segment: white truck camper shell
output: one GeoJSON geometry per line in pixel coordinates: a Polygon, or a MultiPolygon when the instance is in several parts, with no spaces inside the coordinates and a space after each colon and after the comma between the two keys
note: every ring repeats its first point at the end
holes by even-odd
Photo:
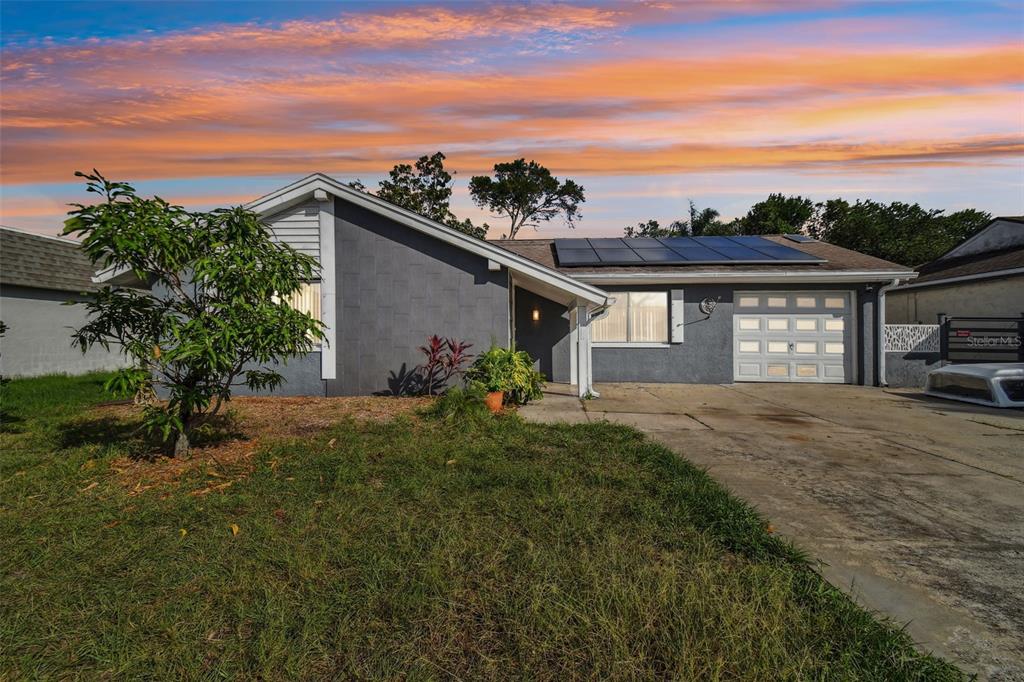
{"type": "Polygon", "coordinates": [[[994,407],[1007,408],[1024,408],[1024,363],[982,363],[978,364],[958,364],[948,365],[929,372],[925,390],[925,395],[994,407]]]}

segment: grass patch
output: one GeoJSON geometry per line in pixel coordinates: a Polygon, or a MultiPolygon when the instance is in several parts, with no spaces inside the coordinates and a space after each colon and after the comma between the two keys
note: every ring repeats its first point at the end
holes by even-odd
{"type": "Polygon", "coordinates": [[[227,488],[196,497],[211,486],[211,472],[201,467],[182,472],[172,485],[130,495],[110,467],[132,449],[131,441],[99,437],[70,445],[60,439],[64,426],[103,398],[100,377],[12,381],[5,408],[22,419],[18,433],[0,433],[0,677],[444,678],[905,679],[961,679],[955,667],[916,651],[905,634],[872,618],[809,569],[799,552],[766,531],[764,521],[699,470],[628,428],[606,424],[555,426],[527,425],[513,416],[464,422],[400,415],[386,422],[345,419],[302,436],[284,436],[259,442],[246,475],[227,488]]]}

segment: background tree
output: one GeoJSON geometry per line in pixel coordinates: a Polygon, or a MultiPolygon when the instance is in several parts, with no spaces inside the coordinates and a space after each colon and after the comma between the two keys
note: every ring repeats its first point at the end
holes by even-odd
{"type": "Polygon", "coordinates": [[[624,236],[628,238],[657,238],[673,236],[671,228],[662,228],[657,220],[652,219],[644,222],[640,222],[635,226],[626,226],[624,229],[624,236]]]}
{"type": "Polygon", "coordinates": [[[625,237],[648,237],[659,238],[690,235],[697,236],[723,233],[724,226],[718,219],[720,215],[717,210],[710,208],[698,209],[691,199],[689,205],[689,219],[673,221],[667,228],[662,228],[657,220],[650,220],[639,223],[635,226],[627,226],[624,230],[625,237]]]}
{"type": "MultiPolygon", "coordinates": [[[[376,194],[379,198],[470,235],[482,239],[486,234],[488,227],[486,223],[481,226],[475,226],[470,219],[459,220],[450,209],[450,201],[452,193],[454,172],[449,173],[444,166],[445,155],[439,151],[430,156],[422,156],[412,164],[396,164],[389,174],[389,178],[380,182],[376,194]]],[[[348,185],[361,191],[369,191],[360,181],[356,180],[348,185]]]]}
{"type": "Polygon", "coordinates": [[[815,205],[811,200],[798,196],[787,197],[780,193],[772,194],[765,200],[754,204],[745,216],[737,220],[736,233],[748,235],[781,234],[800,232],[815,214],[815,205]]]}
{"type": "Polygon", "coordinates": [[[575,227],[575,221],[581,217],[579,205],[585,201],[583,187],[568,179],[563,182],[552,176],[549,170],[534,161],[527,162],[521,158],[514,161],[494,165],[494,177],[484,176],[475,176],[471,178],[469,187],[471,196],[476,204],[510,220],[509,232],[501,238],[514,239],[522,227],[538,227],[541,222],[548,222],[561,214],[570,228],[575,227]]]}
{"type": "Polygon", "coordinates": [[[254,390],[273,389],[284,381],[272,365],[311,350],[323,336],[321,323],[287,304],[288,297],[315,276],[316,260],[272,241],[268,230],[253,213],[240,207],[193,214],[160,198],[142,199],[128,183],[108,181],[95,171],[92,175],[75,173],[87,180],[87,191],[100,194],[104,201],[90,206],[75,204],[63,233],[81,236],[83,249],[96,267],[131,271],[152,284],[152,292],[106,286],[85,303],[90,320],[73,334],[73,342],[85,352],[94,345],[118,344],[135,364],[119,371],[106,385],[116,394],[152,397],[158,387],[168,396],[166,402],[145,399],[144,425],[167,441],[175,439],[174,456],[187,456],[194,430],[217,414],[236,386],[245,385],[254,390]]]}
{"type": "Polygon", "coordinates": [[[851,204],[841,199],[834,199],[818,204],[815,219],[808,227],[809,234],[818,239],[894,262],[912,266],[918,266],[933,260],[981,229],[992,219],[990,214],[972,209],[963,210],[947,215],[940,209],[927,210],[916,204],[897,202],[885,204],[867,200],[851,204]]]}
{"type": "Polygon", "coordinates": [[[709,207],[699,210],[691,199],[689,202],[689,218],[688,222],[689,232],[692,236],[699,236],[716,234],[720,231],[722,224],[719,220],[720,214],[717,210],[709,207]]]}

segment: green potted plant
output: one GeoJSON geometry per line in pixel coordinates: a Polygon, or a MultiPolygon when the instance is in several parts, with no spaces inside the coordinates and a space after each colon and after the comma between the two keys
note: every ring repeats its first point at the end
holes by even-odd
{"type": "Polygon", "coordinates": [[[477,358],[465,375],[470,382],[480,385],[487,392],[486,403],[492,412],[498,412],[505,403],[523,404],[540,398],[543,385],[543,376],[533,368],[533,360],[527,352],[493,346],[488,351],[477,358]]]}

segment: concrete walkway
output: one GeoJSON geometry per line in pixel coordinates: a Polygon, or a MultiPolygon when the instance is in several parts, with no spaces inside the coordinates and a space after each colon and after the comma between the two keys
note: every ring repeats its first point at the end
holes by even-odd
{"type": "Polygon", "coordinates": [[[527,420],[576,422],[605,419],[634,426],[702,467],[769,517],[776,528],[824,562],[821,570],[832,583],[850,591],[861,604],[905,624],[922,647],[955,662],[982,679],[1024,681],[1024,414],[926,398],[913,391],[844,386],[766,384],[710,385],[618,384],[596,386],[602,398],[581,402],[565,387],[554,387],[544,400],[521,410],[527,420]]]}

